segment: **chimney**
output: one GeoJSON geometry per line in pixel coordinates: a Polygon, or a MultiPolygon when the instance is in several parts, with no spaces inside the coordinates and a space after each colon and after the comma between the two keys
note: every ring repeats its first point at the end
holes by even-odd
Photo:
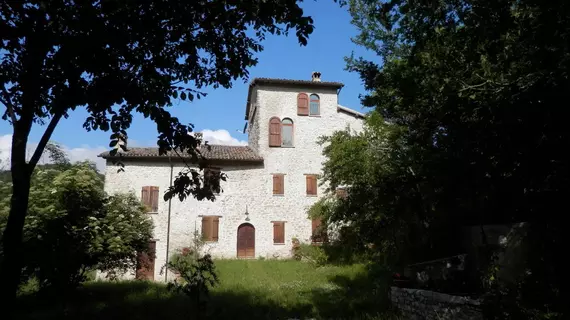
{"type": "Polygon", "coordinates": [[[312,81],[315,82],[321,82],[321,73],[319,72],[312,72],[312,81]]]}

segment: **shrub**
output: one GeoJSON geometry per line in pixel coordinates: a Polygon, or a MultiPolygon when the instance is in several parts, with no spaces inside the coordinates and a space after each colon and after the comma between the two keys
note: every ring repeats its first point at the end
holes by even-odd
{"type": "Polygon", "coordinates": [[[178,276],[174,281],[169,283],[167,287],[169,290],[178,293],[182,293],[188,296],[199,312],[205,308],[210,288],[219,283],[218,277],[215,269],[215,265],[210,254],[203,254],[203,246],[204,242],[198,233],[195,233],[192,245],[190,247],[184,248],[178,253],[174,254],[163,268],[167,268],[178,276]]]}
{"type": "Polygon", "coordinates": [[[328,262],[328,257],[325,251],[321,246],[309,244],[300,243],[298,247],[296,255],[297,255],[296,259],[300,260],[307,261],[318,266],[322,266],[328,262]]]}

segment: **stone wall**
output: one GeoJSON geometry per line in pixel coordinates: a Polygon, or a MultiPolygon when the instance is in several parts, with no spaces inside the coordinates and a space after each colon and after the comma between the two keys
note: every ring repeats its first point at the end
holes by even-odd
{"type": "Polygon", "coordinates": [[[426,290],[392,287],[391,288],[390,298],[393,305],[400,310],[405,319],[418,320],[422,319],[433,320],[447,319],[462,320],[482,320],[483,318],[480,308],[480,301],[464,297],[445,294],[426,290]]]}

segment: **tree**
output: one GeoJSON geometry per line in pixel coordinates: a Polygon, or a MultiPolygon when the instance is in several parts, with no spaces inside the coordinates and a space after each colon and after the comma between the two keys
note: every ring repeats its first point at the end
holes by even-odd
{"type": "MultiPolygon", "coordinates": [[[[507,290],[518,306],[498,318],[551,317],[565,309],[561,285],[567,277],[560,254],[564,249],[563,221],[558,209],[564,207],[569,189],[569,161],[564,148],[570,141],[566,123],[570,112],[559,104],[569,98],[567,73],[570,67],[570,5],[565,1],[463,0],[421,1],[393,0],[383,1],[351,0],[349,3],[354,25],[361,31],[354,41],[379,55],[375,61],[354,57],[348,59],[348,68],[359,73],[369,93],[362,100],[365,105],[374,108],[389,125],[403,128],[387,151],[400,157],[389,157],[387,169],[391,178],[379,186],[375,175],[370,175],[372,181],[358,185],[369,188],[370,199],[359,198],[362,194],[351,188],[348,203],[361,208],[362,216],[378,220],[377,227],[390,227],[393,220],[378,217],[394,210],[402,211],[403,222],[411,226],[427,220],[430,227],[419,234],[431,238],[434,234],[434,221],[449,232],[458,226],[528,221],[529,254],[525,262],[526,273],[517,275],[517,283],[507,290]]],[[[372,148],[377,142],[366,147],[371,153],[386,154],[372,148]]],[[[418,239],[426,245],[429,253],[431,239],[418,239]]],[[[374,168],[382,168],[380,161],[374,168]]]]}
{"type": "MultiPolygon", "coordinates": [[[[124,271],[134,268],[136,264],[136,253],[146,250],[152,235],[152,224],[139,200],[133,194],[118,194],[108,197],[103,190],[103,180],[92,163],[84,162],[66,166],[45,165],[37,168],[32,175],[29,206],[24,228],[22,249],[25,253],[21,257],[24,270],[22,281],[32,278],[39,280],[40,289],[52,289],[62,294],[75,287],[85,279],[86,272],[91,270],[114,271],[124,271]]],[[[0,187],[0,227],[5,227],[10,209],[10,183],[3,183],[0,187]]]]}
{"type": "MultiPolygon", "coordinates": [[[[189,134],[194,127],[181,123],[167,111],[173,99],[191,100],[204,96],[199,90],[207,86],[230,88],[233,80],[248,77],[247,68],[256,64],[255,53],[263,49],[260,43],[267,34],[286,34],[293,28],[299,41],[303,46],[313,29],[312,21],[293,0],[268,1],[260,0],[232,3],[219,0],[206,0],[181,2],[165,1],[53,1],[31,0],[27,1],[0,3],[1,60],[0,65],[0,101],[6,108],[2,118],[13,125],[11,168],[13,184],[10,215],[3,236],[5,258],[1,271],[3,300],[9,307],[15,295],[20,266],[21,239],[28,203],[31,174],[59,121],[78,108],[84,108],[89,114],[84,123],[85,130],[111,131],[110,144],[114,151],[126,148],[127,130],[131,123],[133,113],[139,113],[155,122],[157,126],[160,154],[170,150],[189,154],[197,161],[202,158],[198,149],[200,140],[189,134]],[[45,130],[30,160],[26,161],[25,153],[30,131],[34,124],[45,125],[45,130]]],[[[188,171],[192,179],[181,177],[180,181],[188,195],[203,194],[195,173],[188,171]]]]}

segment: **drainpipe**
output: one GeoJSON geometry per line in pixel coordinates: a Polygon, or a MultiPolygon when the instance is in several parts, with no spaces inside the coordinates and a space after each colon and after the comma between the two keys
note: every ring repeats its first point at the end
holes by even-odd
{"type": "MultiPolygon", "coordinates": [[[[171,212],[171,199],[169,199],[168,206],[167,226],[166,245],[166,263],[168,263],[169,257],[169,248],[170,232],[171,212]]],[[[170,187],[172,187],[173,180],[173,164],[171,160],[171,157],[169,155],[170,171],[170,187]]],[[[168,268],[165,268],[165,282],[167,282],[168,274],[168,268]]]]}

